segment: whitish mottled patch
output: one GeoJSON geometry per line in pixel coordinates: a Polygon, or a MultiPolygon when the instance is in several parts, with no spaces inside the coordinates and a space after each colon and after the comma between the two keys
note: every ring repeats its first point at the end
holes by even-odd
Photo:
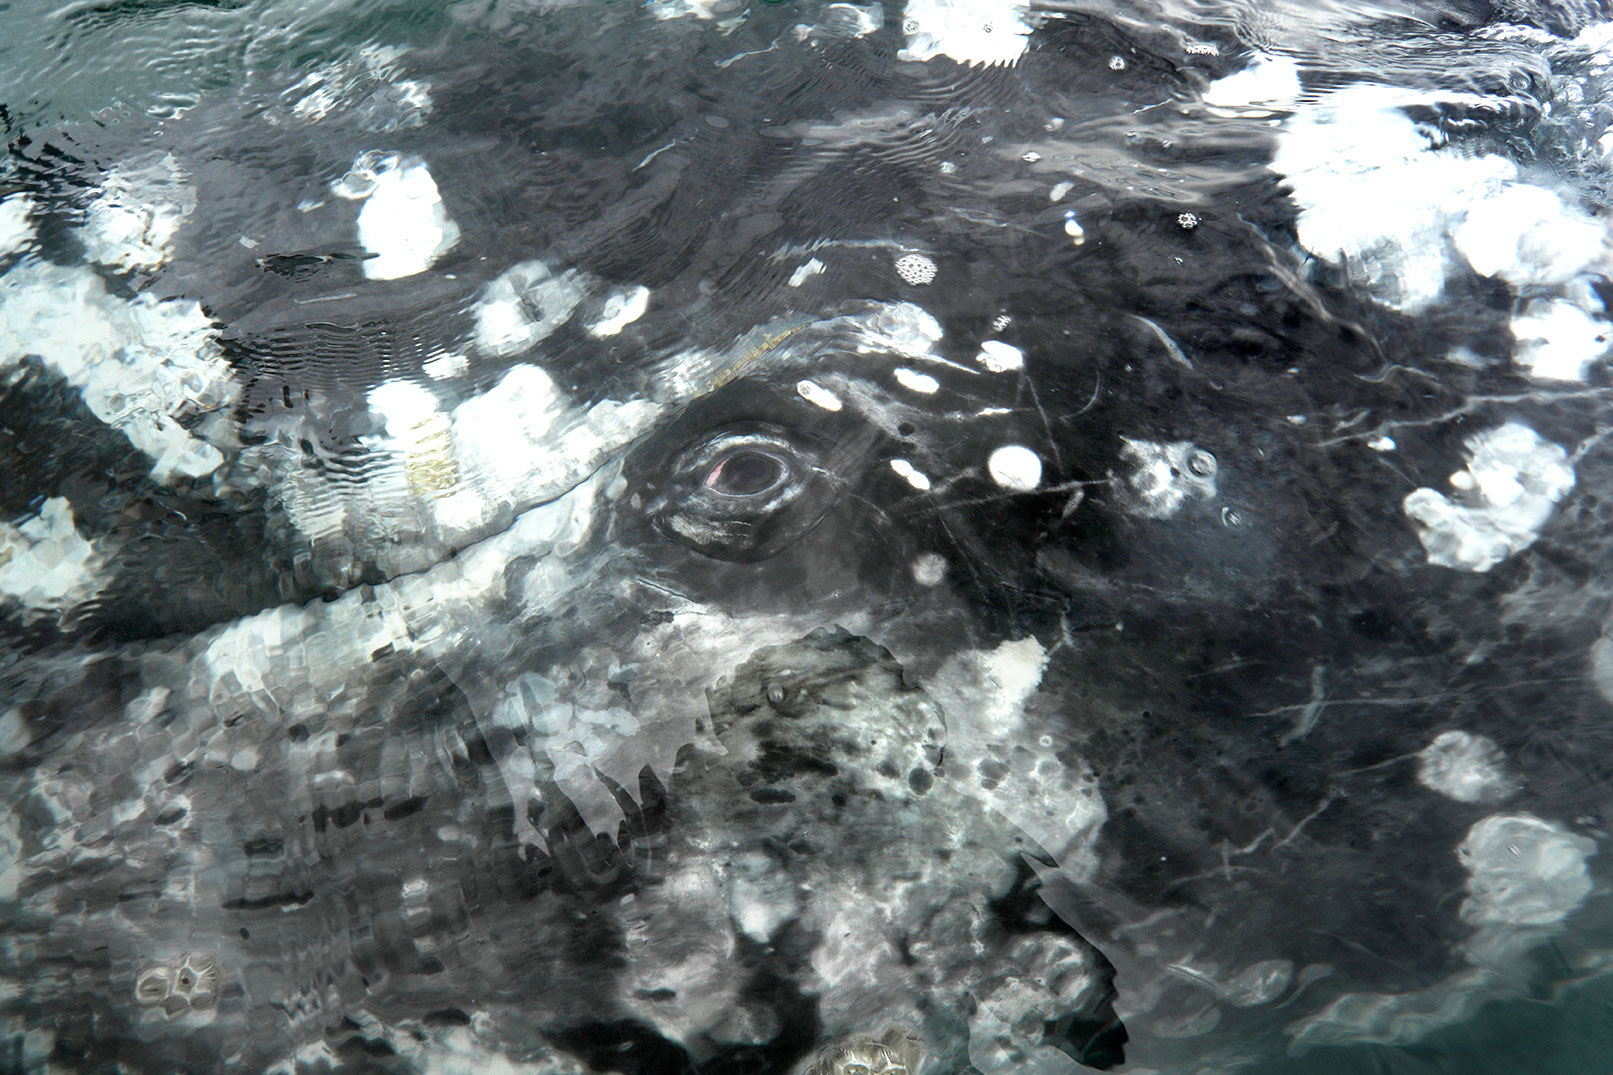
{"type": "Polygon", "coordinates": [[[1466,207],[1495,194],[1516,177],[1516,165],[1500,157],[1435,151],[1428,135],[1404,111],[1406,106],[1432,103],[1426,95],[1364,84],[1329,93],[1285,121],[1271,167],[1286,178],[1299,211],[1296,225],[1300,244],[1313,254],[1344,267],[1352,279],[1384,303],[1405,310],[1420,310],[1439,296],[1452,261],[1449,235],[1466,207]]]}
{"type": "Polygon", "coordinates": [[[371,150],[357,157],[351,170],[331,187],[340,196],[365,202],[357,220],[358,239],[371,256],[364,261],[364,274],[371,279],[395,279],[423,272],[459,241],[459,227],[449,218],[429,169],[421,159],[371,150]]]}
{"type": "Polygon", "coordinates": [[[148,270],[160,267],[171,257],[173,240],[182,224],[196,209],[196,196],[174,158],[167,154],[143,163],[118,165],[108,172],[102,186],[89,205],[79,233],[89,259],[118,270],[148,270]]]}
{"type": "Polygon", "coordinates": [[[1478,964],[1493,965],[1540,940],[1529,928],[1555,925],[1580,906],[1593,887],[1585,861],[1596,852],[1595,841],[1566,831],[1561,825],[1527,814],[1505,815],[1497,813],[1474,824],[1456,853],[1469,873],[1468,895],[1459,912],[1462,920],[1478,929],[1467,945],[1468,958],[1478,964]]]}
{"type": "Polygon", "coordinates": [[[896,272],[903,281],[911,285],[927,285],[933,281],[937,273],[937,267],[931,259],[921,254],[907,254],[897,259],[895,263],[896,272]]]}
{"type": "Polygon", "coordinates": [[[38,513],[14,525],[0,523],[0,594],[18,601],[31,612],[59,611],[92,598],[99,586],[104,559],[76,530],[73,512],[67,500],[56,496],[45,500],[38,513]]]}
{"type": "Polygon", "coordinates": [[[646,287],[637,286],[612,295],[606,299],[599,320],[589,326],[589,332],[596,337],[617,335],[628,325],[640,318],[648,309],[650,293],[646,287]]]}
{"type": "Polygon", "coordinates": [[[534,260],[516,264],[488,284],[474,308],[476,322],[475,341],[477,349],[487,354],[502,356],[519,354],[545,339],[570,317],[587,293],[587,279],[574,269],[556,274],[542,262],[534,260]]]}
{"type": "Polygon", "coordinates": [[[1025,707],[1038,692],[1049,656],[1035,638],[1006,642],[991,650],[967,651],[949,660],[928,687],[942,708],[948,727],[947,765],[964,775],[966,791],[1022,829],[1051,853],[1069,875],[1079,880],[1094,877],[1099,865],[1094,841],[1108,814],[1094,773],[1084,763],[1059,752],[1062,743],[1031,730],[1025,707]]]}
{"type": "Polygon", "coordinates": [[[14,195],[0,201],[0,258],[19,251],[34,242],[35,232],[31,219],[34,206],[32,200],[24,195],[14,195]]]}
{"type": "Polygon", "coordinates": [[[984,368],[991,372],[998,373],[1009,372],[1022,369],[1024,365],[1024,356],[1022,351],[1018,348],[998,340],[987,340],[982,343],[976,359],[984,368]]]}
{"type": "Polygon", "coordinates": [[[925,553],[916,558],[911,565],[911,571],[914,581],[923,586],[936,586],[944,580],[947,569],[947,561],[938,553],[925,553]]]}
{"type": "Polygon", "coordinates": [[[1505,759],[1497,745],[1486,737],[1461,731],[1447,731],[1437,737],[1417,755],[1417,779],[1426,787],[1461,802],[1471,803],[1499,801],[1517,790],[1516,782],[1506,774],[1505,759]]]}
{"type": "Polygon", "coordinates": [[[1536,380],[1583,381],[1589,367],[1608,352],[1609,323],[1590,315],[1574,303],[1564,299],[1534,301],[1512,321],[1511,328],[1516,344],[1513,361],[1536,380]]]}
{"type": "Polygon", "coordinates": [[[1135,467],[1124,479],[1129,506],[1134,513],[1151,518],[1167,518],[1177,513],[1188,501],[1213,499],[1217,492],[1217,463],[1214,456],[1188,442],[1163,443],[1122,438],[1121,458],[1135,467]]]}
{"type": "Polygon", "coordinates": [[[87,269],[34,261],[14,267],[0,282],[0,372],[14,366],[28,356],[35,356],[79,390],[88,409],[152,459],[155,480],[206,477],[223,464],[224,454],[202,436],[215,436],[222,445],[230,442],[228,428],[204,422],[189,429],[177,419],[220,411],[235,399],[231,371],[216,342],[214,327],[195,302],[177,301],[159,302],[147,294],[127,301],[109,295],[99,275],[87,269]]]}
{"type": "Polygon", "coordinates": [[[906,36],[906,46],[898,55],[903,60],[922,61],[942,55],[965,65],[998,65],[1015,63],[1026,51],[1032,27],[1028,20],[1028,5],[1017,0],[910,0],[903,8],[903,30],[906,36]]]}
{"type": "Polygon", "coordinates": [[[1207,89],[1203,98],[1205,103],[1216,107],[1236,110],[1245,114],[1264,115],[1276,110],[1291,108],[1298,100],[1301,89],[1299,64],[1288,56],[1258,55],[1247,67],[1216,80],[1207,89]]]}
{"type": "Polygon", "coordinates": [[[789,287],[800,287],[811,277],[821,274],[825,271],[825,265],[818,258],[811,258],[793,271],[788,281],[789,287]]]}
{"type": "Polygon", "coordinates": [[[1520,423],[1510,422],[1498,428],[1467,439],[1470,463],[1451,477],[1455,500],[1430,488],[1420,488],[1407,495],[1402,506],[1416,528],[1431,564],[1482,573],[1534,542],[1556,506],[1576,482],[1566,451],[1520,423]]]}

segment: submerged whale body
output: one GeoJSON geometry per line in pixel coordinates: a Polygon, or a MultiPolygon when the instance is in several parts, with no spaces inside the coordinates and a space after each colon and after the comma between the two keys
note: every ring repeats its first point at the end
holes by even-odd
{"type": "Polygon", "coordinates": [[[5,1070],[825,1072],[1274,1071],[1361,1043],[1384,1065],[1493,1002],[1569,989],[1607,966],[1600,850],[1610,670],[1602,226],[1595,201],[1552,186],[1535,166],[1597,141],[1594,115],[1543,107],[1601,91],[1591,14],[1407,7],[1361,14],[1350,72],[1305,73],[1303,13],[1285,10],[1250,41],[1239,16],[878,4],[690,5],[460,7],[412,49],[374,40],[250,72],[161,122],[15,126],[0,202],[0,614],[5,1070]],[[1432,63],[1386,88],[1381,55],[1461,56],[1476,41],[1536,83],[1432,63]]]}

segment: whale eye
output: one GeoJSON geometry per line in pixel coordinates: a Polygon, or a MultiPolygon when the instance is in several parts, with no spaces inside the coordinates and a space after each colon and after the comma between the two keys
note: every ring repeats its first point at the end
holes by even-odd
{"type": "Polygon", "coordinates": [[[703,483],[706,488],[725,496],[744,497],[762,495],[774,489],[786,476],[786,466],[773,456],[749,449],[740,449],[718,459],[712,466],[703,483]]]}
{"type": "Polygon", "coordinates": [[[830,447],[811,436],[775,426],[753,423],[706,435],[673,455],[648,502],[647,512],[662,533],[677,542],[713,558],[734,561],[755,561],[774,555],[810,531],[834,503],[843,482],[828,462],[830,447]]]}

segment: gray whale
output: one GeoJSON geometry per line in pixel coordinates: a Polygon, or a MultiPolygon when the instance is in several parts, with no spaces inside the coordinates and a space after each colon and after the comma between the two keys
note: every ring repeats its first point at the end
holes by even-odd
{"type": "MultiPolygon", "coordinates": [[[[1564,360],[1529,343],[1529,318],[1588,319],[1565,254],[1500,261],[1462,219],[1433,217],[1445,274],[1432,304],[1382,235],[1334,240],[1303,135],[1371,121],[1393,135],[1436,117],[1471,141],[1393,162],[1422,178],[1477,160],[1473,190],[1573,234],[1579,210],[1500,162],[1504,117],[1440,96],[1221,104],[1247,56],[1183,48],[1178,30],[1066,11],[1023,11],[958,45],[946,5],[796,5],[702,10],[498,6],[410,51],[362,47],[302,75],[262,72],[158,124],[13,131],[0,316],[17,340],[0,360],[6,601],[0,676],[8,1071],[675,1071],[1236,1070],[1350,1043],[1404,1047],[1498,999],[1564,988],[1606,965],[1600,848],[1608,695],[1603,368],[1544,382],[1564,360]],[[1222,116],[1225,140],[1181,136],[1222,116]]],[[[1507,20],[1473,11],[1449,16],[1470,35],[1507,20]]]]}

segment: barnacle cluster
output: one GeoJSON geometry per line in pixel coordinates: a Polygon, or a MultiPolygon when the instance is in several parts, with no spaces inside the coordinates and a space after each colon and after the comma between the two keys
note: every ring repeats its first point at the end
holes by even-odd
{"type": "Polygon", "coordinates": [[[913,1028],[903,1025],[895,1025],[878,1038],[858,1037],[829,1048],[808,1071],[807,1075],[919,1075],[924,1059],[922,1040],[913,1028]]]}
{"type": "Polygon", "coordinates": [[[186,953],[177,962],[150,965],[139,974],[135,987],[135,999],[142,1007],[161,1007],[168,1015],[177,1015],[187,1010],[209,1008],[217,1001],[219,978],[215,957],[209,953],[186,953]]]}

